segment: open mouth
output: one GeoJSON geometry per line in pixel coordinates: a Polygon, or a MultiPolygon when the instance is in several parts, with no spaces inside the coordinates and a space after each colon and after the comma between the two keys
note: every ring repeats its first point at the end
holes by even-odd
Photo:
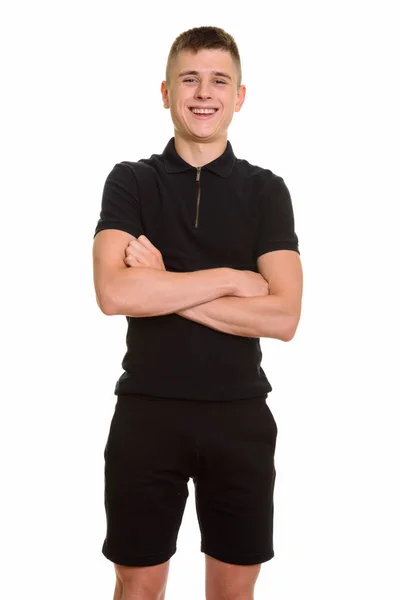
{"type": "Polygon", "coordinates": [[[211,110],[200,109],[196,109],[190,108],[189,110],[196,119],[203,120],[211,119],[218,111],[218,109],[214,109],[212,113],[211,110]]]}

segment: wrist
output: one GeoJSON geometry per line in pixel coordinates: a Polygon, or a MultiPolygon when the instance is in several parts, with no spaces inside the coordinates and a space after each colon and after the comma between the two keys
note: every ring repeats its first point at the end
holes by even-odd
{"type": "Polygon", "coordinates": [[[236,296],[238,292],[239,287],[238,274],[238,270],[229,267],[225,267],[225,291],[224,295],[236,296]]]}

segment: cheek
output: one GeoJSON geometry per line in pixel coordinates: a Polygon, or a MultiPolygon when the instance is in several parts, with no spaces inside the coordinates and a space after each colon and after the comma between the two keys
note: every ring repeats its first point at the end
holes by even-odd
{"type": "Polygon", "coordinates": [[[179,114],[183,113],[186,109],[185,108],[185,100],[181,98],[178,98],[174,100],[173,101],[171,104],[172,109],[175,114],[179,114]]]}
{"type": "Polygon", "coordinates": [[[188,108],[187,109],[188,104],[186,103],[182,103],[178,108],[178,112],[181,118],[181,119],[190,120],[190,116],[188,108]]]}

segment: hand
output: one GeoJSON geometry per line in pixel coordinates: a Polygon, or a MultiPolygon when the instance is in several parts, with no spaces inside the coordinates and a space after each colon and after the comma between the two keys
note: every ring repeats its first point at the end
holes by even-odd
{"type": "Polygon", "coordinates": [[[124,263],[129,267],[145,267],[163,270],[166,270],[161,253],[150,241],[145,235],[141,235],[136,240],[135,236],[129,243],[125,251],[124,263]]]}
{"type": "Polygon", "coordinates": [[[237,270],[237,290],[234,296],[245,297],[249,297],[269,295],[269,285],[267,280],[259,273],[248,270],[237,270]]]}

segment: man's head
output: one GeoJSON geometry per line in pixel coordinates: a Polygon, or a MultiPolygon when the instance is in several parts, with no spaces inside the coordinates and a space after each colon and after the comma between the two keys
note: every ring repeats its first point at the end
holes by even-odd
{"type": "Polygon", "coordinates": [[[173,43],[169,53],[166,70],[166,80],[162,82],[161,89],[164,107],[170,109],[175,131],[184,138],[200,142],[211,142],[226,135],[234,113],[239,111],[244,101],[246,89],[241,83],[241,66],[239,52],[233,37],[220,28],[207,26],[191,29],[179,35],[173,43]],[[216,112],[210,117],[196,116],[192,109],[215,108],[216,112]]]}

